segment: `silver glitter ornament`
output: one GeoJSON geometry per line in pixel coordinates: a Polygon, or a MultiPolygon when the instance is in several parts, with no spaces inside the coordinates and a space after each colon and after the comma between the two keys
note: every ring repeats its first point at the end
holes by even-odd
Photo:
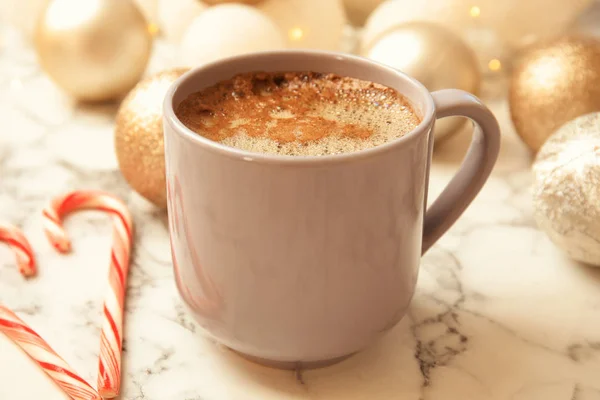
{"type": "Polygon", "coordinates": [[[577,118],[560,127],[545,143],[540,150],[533,166],[535,180],[533,189],[534,215],[538,226],[547,233],[552,241],[574,259],[591,265],[600,266],[600,113],[592,113],[577,118]]]}

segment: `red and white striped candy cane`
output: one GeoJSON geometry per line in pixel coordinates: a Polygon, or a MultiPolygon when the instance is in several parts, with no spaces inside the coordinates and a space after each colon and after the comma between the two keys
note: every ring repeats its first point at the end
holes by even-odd
{"type": "MultiPolygon", "coordinates": [[[[7,308],[0,304],[0,331],[13,341],[41,367],[43,371],[49,375],[73,400],[100,400],[99,394],[83,379],[76,374],[73,370],[39,335],[7,308]]],[[[12,225],[0,224],[0,241],[6,242],[15,252],[20,271],[26,277],[33,276],[36,272],[34,256],[29,242],[20,230],[12,225]]]]}
{"type": "Polygon", "coordinates": [[[90,386],[86,381],[76,374],[72,368],[49,346],[47,342],[43,339],[23,321],[10,310],[0,304],[0,331],[12,340],[40,366],[46,374],[48,374],[71,399],[76,400],[102,400],[97,391],[90,386]]]}
{"type": "Polygon", "coordinates": [[[66,252],[70,250],[70,242],[62,225],[62,219],[68,214],[75,211],[86,209],[100,210],[112,214],[113,226],[113,245],[111,253],[109,276],[109,283],[110,289],[106,296],[104,304],[104,320],[102,329],[99,359],[98,391],[103,398],[115,398],[119,393],[121,381],[121,358],[123,331],[124,302],[132,238],[132,219],[126,206],[117,198],[107,193],[98,191],[75,191],[53,199],[50,205],[43,210],[45,231],[52,245],[61,252],[66,252]]]}
{"type": "Polygon", "coordinates": [[[33,277],[37,272],[35,264],[35,260],[33,251],[28,241],[23,234],[20,229],[14,226],[6,224],[0,224],[0,241],[4,242],[12,248],[15,253],[19,270],[24,277],[33,277]]]}

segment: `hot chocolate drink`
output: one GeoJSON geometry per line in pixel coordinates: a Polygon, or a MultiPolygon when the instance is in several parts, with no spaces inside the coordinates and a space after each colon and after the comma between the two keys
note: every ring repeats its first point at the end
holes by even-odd
{"type": "Polygon", "coordinates": [[[352,152],[374,147],[400,137],[414,129],[421,120],[406,99],[394,89],[378,84],[353,78],[312,72],[255,72],[239,75],[190,95],[176,108],[176,115],[189,129],[207,138],[225,145],[253,152],[298,156],[317,156],[352,152]]]}

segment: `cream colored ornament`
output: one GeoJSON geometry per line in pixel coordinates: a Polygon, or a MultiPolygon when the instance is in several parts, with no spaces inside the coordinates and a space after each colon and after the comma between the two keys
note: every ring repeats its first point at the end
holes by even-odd
{"type": "Polygon", "coordinates": [[[441,0],[423,0],[419,1],[395,0],[382,3],[368,18],[363,34],[362,46],[370,46],[374,39],[393,26],[412,21],[426,21],[438,23],[462,35],[477,29],[482,32],[488,31],[490,35],[497,37],[496,41],[509,49],[514,50],[537,41],[548,39],[561,34],[586,7],[590,4],[592,0],[555,0],[550,3],[546,0],[441,0]]]}
{"type": "Polygon", "coordinates": [[[151,51],[152,40],[146,21],[141,12],[131,0],[53,0],[49,5],[38,22],[35,39],[35,46],[39,61],[44,71],[64,90],[81,101],[102,101],[116,98],[126,93],[138,82],[146,67],[151,51]]]}
{"type": "MultiPolygon", "coordinates": [[[[362,54],[366,53],[367,49],[372,47],[373,43],[385,33],[397,26],[412,22],[430,22],[438,24],[458,33],[463,25],[469,22],[469,17],[466,11],[462,7],[458,7],[455,0],[425,0],[419,1],[389,0],[384,2],[375,9],[368,18],[362,33],[360,48],[362,54]]],[[[458,0],[462,4],[464,0],[458,0]]]]}
{"type": "Polygon", "coordinates": [[[180,42],[185,32],[195,18],[203,11],[207,8],[206,4],[198,0],[158,0],[158,22],[161,32],[165,38],[176,43],[180,42]]]}
{"type": "Polygon", "coordinates": [[[37,20],[40,16],[50,0],[0,0],[0,23],[5,23],[11,26],[20,32],[24,36],[26,40],[32,40],[34,35],[35,28],[37,20]]]}
{"type": "Polygon", "coordinates": [[[340,50],[344,26],[346,22],[344,8],[341,0],[265,0],[256,6],[273,20],[279,27],[285,37],[289,48],[306,48],[328,50],[340,50]]]}
{"type": "MultiPolygon", "coordinates": [[[[435,24],[418,22],[404,24],[392,29],[373,42],[371,47],[365,48],[362,55],[397,69],[417,79],[430,91],[451,88],[461,89],[478,95],[481,79],[477,57],[461,38],[444,28],[435,24]]],[[[434,133],[437,140],[448,136],[459,129],[464,123],[466,119],[454,117],[441,119],[436,124],[434,133]]]]}
{"type": "Polygon", "coordinates": [[[593,113],[579,117],[563,126],[547,140],[537,155],[533,168],[535,178],[533,190],[534,214],[537,224],[550,238],[555,244],[576,260],[600,267],[600,113],[593,113]]]}
{"type": "Polygon", "coordinates": [[[344,4],[346,12],[349,22],[356,26],[362,26],[370,14],[377,6],[383,2],[383,0],[344,0],[344,4]]]}
{"type": "Polygon", "coordinates": [[[546,40],[562,35],[578,16],[591,4],[593,0],[553,0],[549,2],[545,0],[487,0],[472,2],[463,0],[466,4],[466,8],[470,9],[474,4],[479,6],[480,11],[477,23],[483,26],[489,26],[509,47],[516,49],[539,41],[546,40]]]}
{"type": "Polygon", "coordinates": [[[120,169],[124,177],[135,191],[162,209],[166,206],[166,192],[164,146],[162,119],[162,106],[165,94],[172,83],[188,69],[172,69],[161,72],[143,80],[128,94],[121,104],[116,117],[115,130],[115,149],[120,169]]]}
{"type": "Polygon", "coordinates": [[[285,42],[277,26],[265,15],[256,8],[240,4],[225,4],[207,8],[190,25],[183,37],[180,49],[180,57],[183,64],[189,66],[195,66],[231,56],[259,51],[272,50],[285,48],[285,42]]]}

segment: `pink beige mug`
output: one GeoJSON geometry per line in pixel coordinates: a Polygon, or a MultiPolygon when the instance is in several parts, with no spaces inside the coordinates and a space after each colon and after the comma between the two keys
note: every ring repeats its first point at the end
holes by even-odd
{"type": "Polygon", "coordinates": [[[237,56],[196,68],[182,76],[169,90],[164,103],[164,126],[170,235],[176,282],[179,292],[201,326],[210,337],[249,358],[280,367],[299,365],[317,366],[340,359],[362,349],[393,326],[404,316],[416,286],[420,257],[452,225],[478,193],[491,172],[499,151],[500,131],[493,114],[473,94],[451,89],[430,93],[418,81],[398,71],[366,59],[349,55],[314,51],[278,51],[237,56]],[[243,151],[203,138],[185,127],[175,116],[174,109],[186,96],[234,75],[254,71],[311,71],[341,75],[376,82],[395,89],[407,97],[423,121],[412,131],[402,137],[371,149],[350,153],[317,157],[301,156],[281,156],[243,151]],[[475,127],[472,143],[460,170],[436,201],[426,210],[428,179],[432,154],[434,120],[448,116],[470,117],[475,127]]]}

